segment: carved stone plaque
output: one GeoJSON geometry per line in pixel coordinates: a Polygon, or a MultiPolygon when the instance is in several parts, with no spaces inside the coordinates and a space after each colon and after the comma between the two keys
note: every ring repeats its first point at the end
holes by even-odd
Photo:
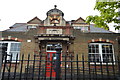
{"type": "Polygon", "coordinates": [[[62,29],[47,29],[46,34],[62,34],[62,29]]]}

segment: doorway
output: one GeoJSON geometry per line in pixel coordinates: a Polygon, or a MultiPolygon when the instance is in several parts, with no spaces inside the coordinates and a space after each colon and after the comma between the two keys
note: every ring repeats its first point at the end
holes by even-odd
{"type": "MultiPolygon", "coordinates": [[[[58,43],[48,43],[46,46],[46,55],[47,53],[46,60],[47,60],[46,67],[46,77],[51,77],[49,76],[56,77],[55,66],[56,55],[56,51],[55,48],[58,43]]],[[[61,45],[60,43],[61,47],[63,46],[61,45]]]]}

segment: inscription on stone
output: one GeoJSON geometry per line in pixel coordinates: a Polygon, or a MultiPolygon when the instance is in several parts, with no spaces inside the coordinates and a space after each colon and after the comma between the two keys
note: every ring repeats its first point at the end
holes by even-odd
{"type": "Polygon", "coordinates": [[[47,29],[46,34],[62,34],[62,29],[47,29]]]}

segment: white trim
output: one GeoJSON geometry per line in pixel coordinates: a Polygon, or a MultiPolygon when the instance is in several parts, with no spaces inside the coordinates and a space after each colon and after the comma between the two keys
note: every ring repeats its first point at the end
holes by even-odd
{"type": "Polygon", "coordinates": [[[9,41],[0,41],[0,43],[21,43],[21,42],[9,41]]]}
{"type": "MultiPolygon", "coordinates": [[[[113,44],[109,43],[89,43],[89,45],[98,45],[99,47],[98,46],[99,50],[98,48],[99,52],[100,53],[88,53],[91,54],[99,54],[100,56],[100,61],[101,61],[103,62],[101,63],[106,65],[105,61],[104,63],[103,61],[103,54],[110,54],[108,53],[102,53],[102,45],[112,45],[112,49],[113,53],[112,52],[113,57],[113,61],[115,61],[114,53],[114,49],[113,44]]],[[[94,62],[90,62],[90,64],[96,64],[94,63],[94,62]]],[[[100,62],[97,62],[95,63],[98,64],[100,64],[100,62]]],[[[108,63],[110,65],[111,64],[112,66],[112,63],[108,63]]],[[[88,49],[89,49],[89,48],[88,47],[88,49]]]]}
{"type": "MultiPolygon", "coordinates": [[[[0,43],[7,43],[9,45],[7,46],[7,51],[6,51],[8,55],[10,55],[11,54],[11,52],[13,52],[13,53],[16,52],[18,54],[18,60],[19,60],[19,56],[20,56],[20,51],[10,51],[11,48],[11,45],[12,43],[21,43],[21,42],[15,42],[15,41],[0,41],[0,43]]],[[[7,60],[10,60],[10,56],[7,56],[7,60]]],[[[16,62],[15,60],[12,60],[12,62],[16,62]]],[[[17,62],[18,62],[18,61],[17,62]]]]}
{"type": "MultiPolygon", "coordinates": [[[[11,43],[8,43],[7,52],[8,55],[10,54],[10,51],[11,43]]],[[[10,60],[10,56],[9,56],[7,56],[7,60],[10,60]]]]}
{"type": "Polygon", "coordinates": [[[101,61],[103,61],[102,50],[102,44],[98,44],[99,46],[99,53],[101,57],[101,61]]]}
{"type": "Polygon", "coordinates": [[[48,50],[45,52],[55,52],[57,51],[48,50]]]}
{"type": "MultiPolygon", "coordinates": [[[[100,64],[105,65],[115,65],[115,62],[111,63],[105,63],[101,62],[103,63],[98,62],[100,63],[96,62],[96,65],[102,65],[100,64]]],[[[90,62],[90,64],[95,64],[95,62],[90,62]]]]}

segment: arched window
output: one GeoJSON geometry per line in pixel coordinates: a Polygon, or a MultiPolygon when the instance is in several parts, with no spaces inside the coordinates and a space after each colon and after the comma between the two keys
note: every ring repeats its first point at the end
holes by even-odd
{"type": "Polygon", "coordinates": [[[110,43],[89,43],[88,48],[89,56],[89,60],[94,63],[95,62],[99,63],[100,62],[104,63],[108,62],[109,63],[113,63],[111,62],[115,60],[114,57],[114,52],[113,45],[110,43]]]}
{"type": "Polygon", "coordinates": [[[19,58],[20,52],[20,48],[21,42],[9,41],[0,41],[0,46],[2,50],[5,50],[1,52],[3,52],[3,56],[5,54],[7,54],[7,60],[10,60],[10,56],[12,53],[12,61],[14,62],[16,59],[17,53],[18,55],[18,60],[19,58]],[[4,47],[4,48],[3,49],[3,47],[4,47]]]}

